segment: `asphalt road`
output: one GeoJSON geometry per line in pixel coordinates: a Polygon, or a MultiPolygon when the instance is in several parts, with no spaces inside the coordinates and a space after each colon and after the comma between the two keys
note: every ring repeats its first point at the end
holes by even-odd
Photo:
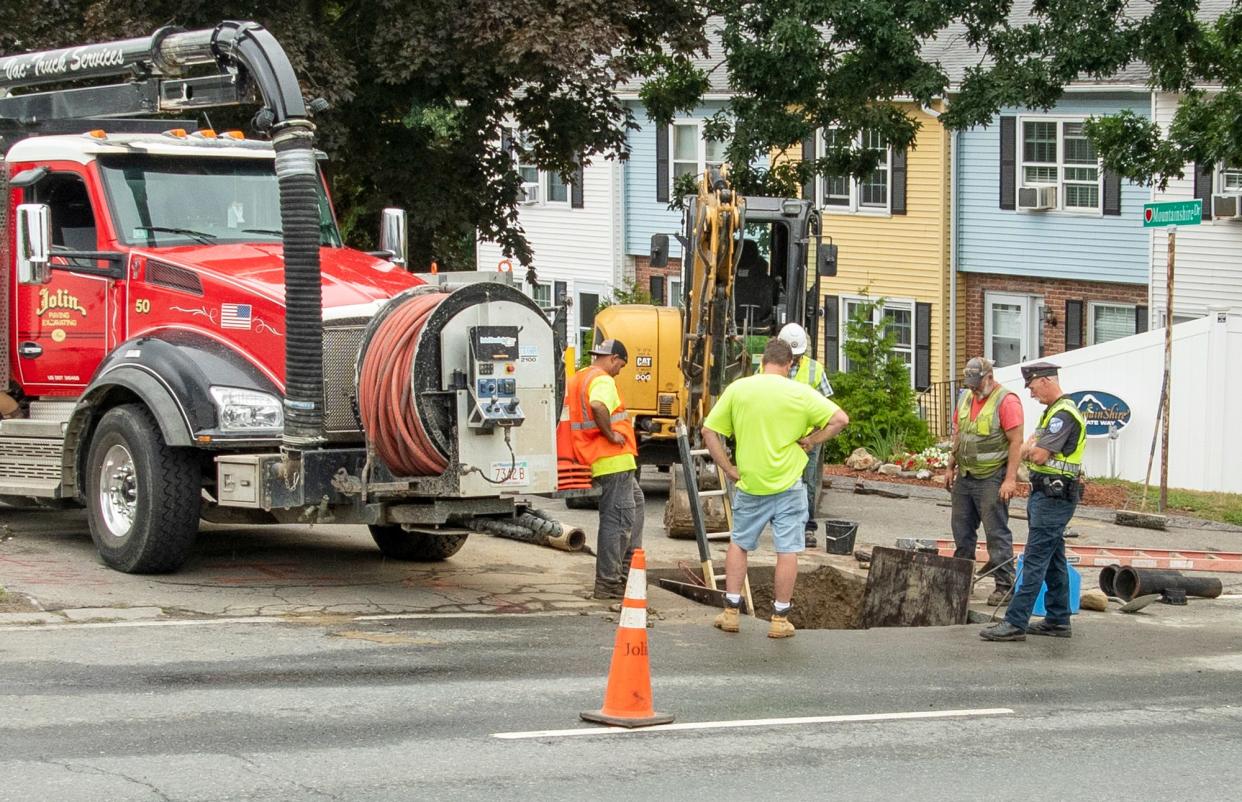
{"type": "MultiPolygon", "coordinates": [[[[497,734],[563,729],[595,731],[576,714],[600,704],[615,625],[599,614],[550,613],[466,618],[301,619],[300,623],[145,622],[0,628],[0,800],[473,799],[948,799],[1231,798],[1242,778],[1242,628],[1236,615],[1170,619],[1162,608],[1143,616],[1104,615],[1078,621],[1072,640],[1033,639],[1025,644],[986,644],[976,638],[977,627],[912,630],[801,632],[792,641],[769,642],[760,623],[746,619],[741,636],[726,636],[700,624],[662,623],[650,631],[656,706],[687,722],[997,709],[1008,712],[940,719],[850,721],[502,739],[497,734]]],[[[1206,603],[1227,614],[1233,601],[1206,603]]]]}

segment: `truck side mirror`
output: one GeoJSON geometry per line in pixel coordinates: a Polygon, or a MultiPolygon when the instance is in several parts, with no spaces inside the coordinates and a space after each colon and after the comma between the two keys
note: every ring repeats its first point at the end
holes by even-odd
{"type": "Polygon", "coordinates": [[[837,274],[837,254],[838,250],[836,245],[831,243],[821,243],[818,248],[817,253],[817,272],[820,277],[835,277],[837,274]]]}
{"type": "Polygon", "coordinates": [[[384,208],[382,212],[380,229],[379,244],[381,250],[391,253],[390,261],[401,266],[408,266],[408,242],[406,213],[404,209],[396,208],[384,208]]]}
{"type": "Polygon", "coordinates": [[[51,240],[50,229],[50,210],[46,204],[22,204],[17,207],[17,266],[19,284],[47,284],[50,280],[50,265],[49,260],[51,240]]]}
{"type": "Polygon", "coordinates": [[[662,268],[667,266],[668,262],[669,246],[669,239],[667,234],[653,234],[651,237],[650,254],[650,266],[662,268]]]}

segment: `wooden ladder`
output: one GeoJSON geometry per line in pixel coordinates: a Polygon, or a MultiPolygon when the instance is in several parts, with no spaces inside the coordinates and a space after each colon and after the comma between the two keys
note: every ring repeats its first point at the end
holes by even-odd
{"type": "MultiPolygon", "coordinates": [[[[727,540],[732,536],[733,516],[729,492],[731,484],[721,469],[713,463],[712,468],[719,479],[719,489],[706,490],[699,487],[699,478],[703,473],[698,469],[699,461],[712,461],[707,449],[691,449],[688,431],[684,421],[678,420],[676,430],[684,483],[704,581],[711,590],[722,590],[718,583],[725,581],[725,574],[716,574],[709,548],[709,540],[727,540]],[[719,497],[722,501],[728,531],[707,533],[702,498],[719,497]]],[[[755,610],[748,573],[744,578],[742,593],[747,613],[754,616],[755,610]]]]}

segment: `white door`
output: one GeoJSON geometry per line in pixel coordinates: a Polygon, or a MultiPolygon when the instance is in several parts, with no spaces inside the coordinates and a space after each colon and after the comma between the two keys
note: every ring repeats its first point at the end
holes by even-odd
{"type": "Polygon", "coordinates": [[[984,307],[984,340],[985,356],[993,361],[996,367],[1013,365],[1039,357],[1042,351],[1040,309],[1044,303],[1041,297],[1034,296],[994,293],[986,293],[984,307]]]}

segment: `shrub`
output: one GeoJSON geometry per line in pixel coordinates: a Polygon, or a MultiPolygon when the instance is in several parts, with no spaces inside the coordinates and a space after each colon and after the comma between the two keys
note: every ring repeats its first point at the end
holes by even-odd
{"type": "Polygon", "coordinates": [[[831,378],[835,400],[850,417],[851,423],[839,436],[828,442],[826,455],[829,461],[840,462],[856,448],[863,447],[878,458],[887,460],[908,451],[919,452],[931,445],[933,440],[925,423],[918,415],[908,367],[893,349],[895,334],[884,325],[873,325],[876,310],[883,310],[884,299],[871,300],[863,289],[863,302],[847,325],[847,338],[844,349],[849,370],[836,373],[831,378]]]}

